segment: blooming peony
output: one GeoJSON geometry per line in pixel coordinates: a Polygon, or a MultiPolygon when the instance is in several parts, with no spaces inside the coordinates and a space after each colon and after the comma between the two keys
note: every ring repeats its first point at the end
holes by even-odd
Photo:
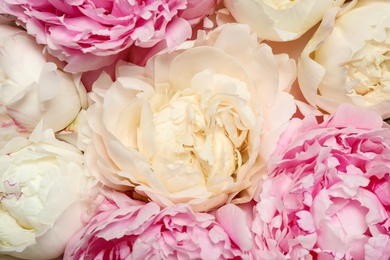
{"type": "Polygon", "coordinates": [[[295,75],[295,63],[285,55],[273,55],[269,46],[257,43],[257,39],[245,25],[232,24],[221,28],[197,40],[192,48],[158,55],[148,62],[146,68],[123,64],[118,68],[116,81],[112,83],[110,78],[103,75],[95,84],[90,96],[93,102],[87,111],[87,118],[92,130],[92,143],[86,152],[88,166],[104,184],[120,190],[127,190],[134,187],[138,193],[149,197],[161,206],[168,206],[178,203],[188,203],[197,211],[208,210],[222,205],[228,201],[244,202],[251,199],[261,173],[260,170],[275,147],[280,134],[295,111],[295,104],[291,95],[286,92],[294,79],[295,75]]]}
{"type": "Polygon", "coordinates": [[[300,37],[322,19],[325,12],[333,6],[339,6],[343,4],[344,0],[284,0],[223,0],[226,6],[233,16],[238,22],[250,25],[252,31],[256,33],[260,38],[275,41],[288,41],[296,39],[300,37]]]}
{"type": "Polygon", "coordinates": [[[16,125],[27,132],[31,132],[42,119],[44,128],[51,128],[55,131],[59,131],[72,122],[82,107],[86,102],[86,95],[84,87],[80,81],[80,76],[68,74],[61,71],[53,62],[47,62],[41,46],[37,45],[33,38],[24,31],[20,29],[6,25],[0,25],[0,114],[10,116],[16,125]]]}
{"type": "Polygon", "coordinates": [[[267,259],[306,259],[312,257],[320,259],[390,259],[390,127],[383,125],[382,118],[372,112],[356,108],[350,105],[342,105],[334,115],[318,125],[313,118],[306,118],[302,121],[293,121],[282,137],[276,152],[269,162],[269,178],[263,184],[259,193],[255,198],[257,202],[253,227],[258,256],[267,259]]]}
{"type": "MultiPolygon", "coordinates": [[[[117,191],[104,190],[102,195],[95,201],[96,209],[87,225],[70,240],[65,250],[64,259],[176,259],[230,259],[243,254],[242,250],[230,240],[223,226],[217,222],[215,217],[206,213],[194,213],[188,205],[179,204],[163,209],[153,202],[147,203],[136,201],[117,191]]],[[[252,246],[246,243],[247,239],[244,238],[240,240],[236,240],[241,247],[248,249],[252,246]]],[[[239,231],[245,234],[250,234],[248,229],[239,231]]],[[[241,216],[239,220],[243,220],[242,212],[235,215],[241,216]]],[[[223,218],[224,212],[221,212],[219,218],[223,218]]],[[[232,211],[230,208],[224,211],[232,211]]]]}
{"type": "Polygon", "coordinates": [[[192,35],[191,26],[199,22],[216,2],[215,0],[203,0],[200,4],[198,0],[146,1],[95,1],[91,0],[75,1],[52,1],[10,0],[0,4],[0,12],[16,16],[20,23],[25,26],[29,34],[34,35],[39,43],[46,44],[49,52],[58,58],[69,63],[64,69],[72,73],[95,70],[110,65],[123,55],[131,45],[149,48],[162,41],[171,50],[192,35]]]}
{"type": "Polygon", "coordinates": [[[89,197],[94,194],[93,181],[87,176],[82,154],[73,146],[55,139],[52,130],[41,131],[41,125],[39,125],[28,139],[21,137],[16,137],[7,143],[0,152],[0,257],[4,254],[26,259],[51,259],[59,256],[64,252],[65,246],[70,237],[83,226],[82,215],[87,210],[89,203],[89,197]]]}
{"type": "Polygon", "coordinates": [[[366,108],[376,112],[384,118],[390,118],[390,6],[388,0],[361,0],[352,2],[340,14],[336,8],[329,12],[318,30],[302,53],[298,67],[298,78],[301,90],[308,102],[332,114],[337,108],[339,104],[347,103],[366,108]]]}

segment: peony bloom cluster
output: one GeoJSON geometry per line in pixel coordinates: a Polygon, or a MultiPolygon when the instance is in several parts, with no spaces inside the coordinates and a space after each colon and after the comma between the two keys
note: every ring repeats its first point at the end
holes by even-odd
{"type": "Polygon", "coordinates": [[[74,75],[65,73],[57,67],[55,63],[47,61],[42,46],[37,45],[34,39],[21,29],[8,25],[0,25],[0,114],[3,127],[14,125],[18,127],[17,131],[30,133],[40,121],[43,121],[43,127],[46,129],[50,128],[56,131],[63,129],[72,122],[86,102],[86,94],[84,86],[80,81],[80,75],[74,75]],[[11,118],[13,122],[8,122],[11,118]]]}
{"type": "MultiPolygon", "coordinates": [[[[205,213],[194,213],[187,204],[179,204],[162,209],[155,202],[143,203],[130,198],[124,193],[105,189],[92,206],[94,212],[88,224],[75,235],[69,242],[65,250],[64,259],[121,259],[230,259],[244,255],[243,249],[251,248],[251,239],[239,239],[240,235],[236,235],[238,246],[231,240],[226,230],[232,230],[231,226],[225,226],[217,222],[218,217],[205,213]]],[[[246,235],[250,234],[248,229],[239,231],[246,235]]],[[[243,221],[242,211],[239,215],[243,221]]],[[[219,215],[225,213],[220,211],[219,215]]]]}
{"type": "Polygon", "coordinates": [[[273,55],[269,46],[262,44],[258,44],[256,35],[250,34],[249,27],[237,24],[229,24],[190,43],[192,47],[169,53],[162,53],[151,59],[145,67],[139,67],[129,64],[120,65],[117,70],[117,79],[114,83],[104,74],[94,85],[90,97],[93,102],[87,110],[87,120],[92,130],[92,145],[86,150],[87,164],[98,179],[104,184],[122,191],[134,188],[140,194],[150,198],[161,206],[169,206],[179,203],[188,203],[197,211],[206,211],[231,201],[244,202],[251,199],[256,188],[253,184],[261,177],[261,170],[272,152],[280,135],[295,111],[295,104],[292,96],[287,92],[295,77],[295,62],[284,55],[273,55]]]}
{"type": "Polygon", "coordinates": [[[25,0],[21,1],[12,0],[0,3],[0,12],[14,15],[27,30],[29,34],[35,36],[38,43],[45,44],[49,52],[54,56],[66,62],[65,70],[73,73],[95,70],[110,65],[127,53],[130,46],[135,45],[145,48],[149,48],[163,41],[169,50],[174,48],[192,35],[191,27],[199,22],[215,4],[215,0],[208,0],[198,4],[196,0],[148,1],[95,1],[91,0],[75,1],[33,1],[25,0]]]}
{"type": "Polygon", "coordinates": [[[51,130],[41,131],[42,126],[38,126],[28,139],[21,137],[17,137],[6,143],[0,152],[0,253],[26,259],[50,259],[61,256],[68,241],[83,225],[82,216],[88,207],[90,197],[94,194],[93,182],[91,182],[84,164],[84,156],[72,145],[57,140],[51,130]]]}
{"type": "Polygon", "coordinates": [[[269,178],[263,184],[256,199],[253,227],[257,249],[256,254],[265,259],[304,259],[311,257],[322,259],[390,259],[390,128],[383,123],[380,117],[372,112],[355,108],[349,105],[342,105],[334,115],[318,125],[314,118],[307,118],[302,121],[293,120],[281,139],[275,153],[269,162],[269,178]]]}
{"type": "Polygon", "coordinates": [[[390,122],[390,44],[390,0],[40,0],[0,0],[0,259],[78,260],[97,259],[213,259],[282,260],[287,259],[390,260],[390,126],[383,121],[390,122]]]}
{"type": "Polygon", "coordinates": [[[298,77],[301,90],[307,100],[311,105],[320,107],[332,115],[340,104],[347,103],[366,108],[376,112],[385,119],[390,117],[390,36],[390,6],[388,0],[360,0],[353,1],[343,10],[333,9],[327,14],[318,30],[307,45],[301,55],[301,59],[299,64],[298,77]]]}

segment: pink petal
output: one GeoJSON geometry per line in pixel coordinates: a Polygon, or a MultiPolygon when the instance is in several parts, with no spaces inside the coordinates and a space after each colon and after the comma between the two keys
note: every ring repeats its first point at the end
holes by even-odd
{"type": "Polygon", "coordinates": [[[252,240],[252,235],[246,223],[246,217],[244,212],[237,206],[233,204],[228,204],[223,206],[217,210],[216,214],[216,218],[219,223],[223,226],[226,232],[233,241],[239,246],[241,250],[246,251],[252,248],[253,238],[252,240]]]}
{"type": "Polygon", "coordinates": [[[301,229],[307,232],[312,233],[316,231],[316,229],[314,223],[313,218],[310,212],[303,210],[298,212],[297,211],[296,215],[299,219],[297,221],[298,224],[301,229]]]}
{"type": "Polygon", "coordinates": [[[328,127],[344,127],[353,126],[360,129],[370,129],[381,128],[383,124],[382,118],[374,112],[347,104],[340,105],[335,114],[327,124],[328,127]]]}

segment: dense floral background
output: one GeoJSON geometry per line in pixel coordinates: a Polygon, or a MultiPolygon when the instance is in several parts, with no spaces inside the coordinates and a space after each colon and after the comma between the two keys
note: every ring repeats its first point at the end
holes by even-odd
{"type": "Polygon", "coordinates": [[[390,259],[390,127],[386,122],[390,117],[390,2],[386,0],[174,0],[134,1],[57,0],[43,1],[19,0],[0,0],[0,259],[327,259],[390,259]]]}

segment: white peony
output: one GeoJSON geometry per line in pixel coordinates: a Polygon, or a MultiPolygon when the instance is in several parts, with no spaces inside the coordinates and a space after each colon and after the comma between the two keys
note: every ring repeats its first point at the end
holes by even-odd
{"type": "Polygon", "coordinates": [[[43,46],[38,45],[33,38],[20,29],[2,24],[0,27],[0,113],[9,115],[19,127],[31,132],[42,119],[44,128],[51,128],[58,131],[64,128],[73,121],[79,111],[86,102],[86,95],[84,87],[80,80],[80,75],[73,75],[65,73],[57,68],[56,64],[51,62],[47,62],[43,50],[43,46]]]}
{"type": "Polygon", "coordinates": [[[224,4],[228,8],[232,15],[238,22],[250,25],[252,31],[256,33],[260,38],[275,41],[290,41],[298,38],[320,21],[327,10],[333,6],[339,6],[346,0],[224,0],[224,4]]]}
{"type": "Polygon", "coordinates": [[[128,65],[123,65],[118,68],[116,81],[112,83],[109,77],[102,76],[94,86],[91,97],[94,103],[87,109],[87,118],[92,130],[92,145],[86,150],[87,164],[104,184],[122,190],[135,188],[136,192],[147,196],[164,207],[178,203],[189,203],[197,212],[220,206],[228,201],[241,202],[250,200],[261,176],[260,170],[265,164],[286,124],[295,111],[295,103],[288,91],[295,78],[295,62],[284,55],[273,55],[270,46],[258,43],[256,35],[251,34],[248,25],[228,24],[206,35],[200,35],[196,43],[188,42],[180,50],[170,53],[159,54],[149,61],[145,68],[128,65]]]}
{"type": "Polygon", "coordinates": [[[40,131],[42,125],[38,126],[28,139],[21,137],[17,137],[8,142],[0,152],[0,259],[2,254],[28,259],[50,259],[60,256],[63,252],[67,242],[73,234],[81,228],[83,224],[81,217],[87,211],[89,204],[89,197],[93,195],[94,190],[84,166],[84,158],[80,151],[71,145],[57,140],[51,130],[40,131]]]}
{"type": "Polygon", "coordinates": [[[360,0],[351,2],[340,14],[338,9],[334,9],[329,12],[317,31],[302,53],[298,67],[298,79],[302,92],[309,103],[322,109],[329,113],[334,113],[339,105],[343,103],[348,103],[373,110],[384,118],[390,118],[390,3],[386,0],[360,0]]]}

